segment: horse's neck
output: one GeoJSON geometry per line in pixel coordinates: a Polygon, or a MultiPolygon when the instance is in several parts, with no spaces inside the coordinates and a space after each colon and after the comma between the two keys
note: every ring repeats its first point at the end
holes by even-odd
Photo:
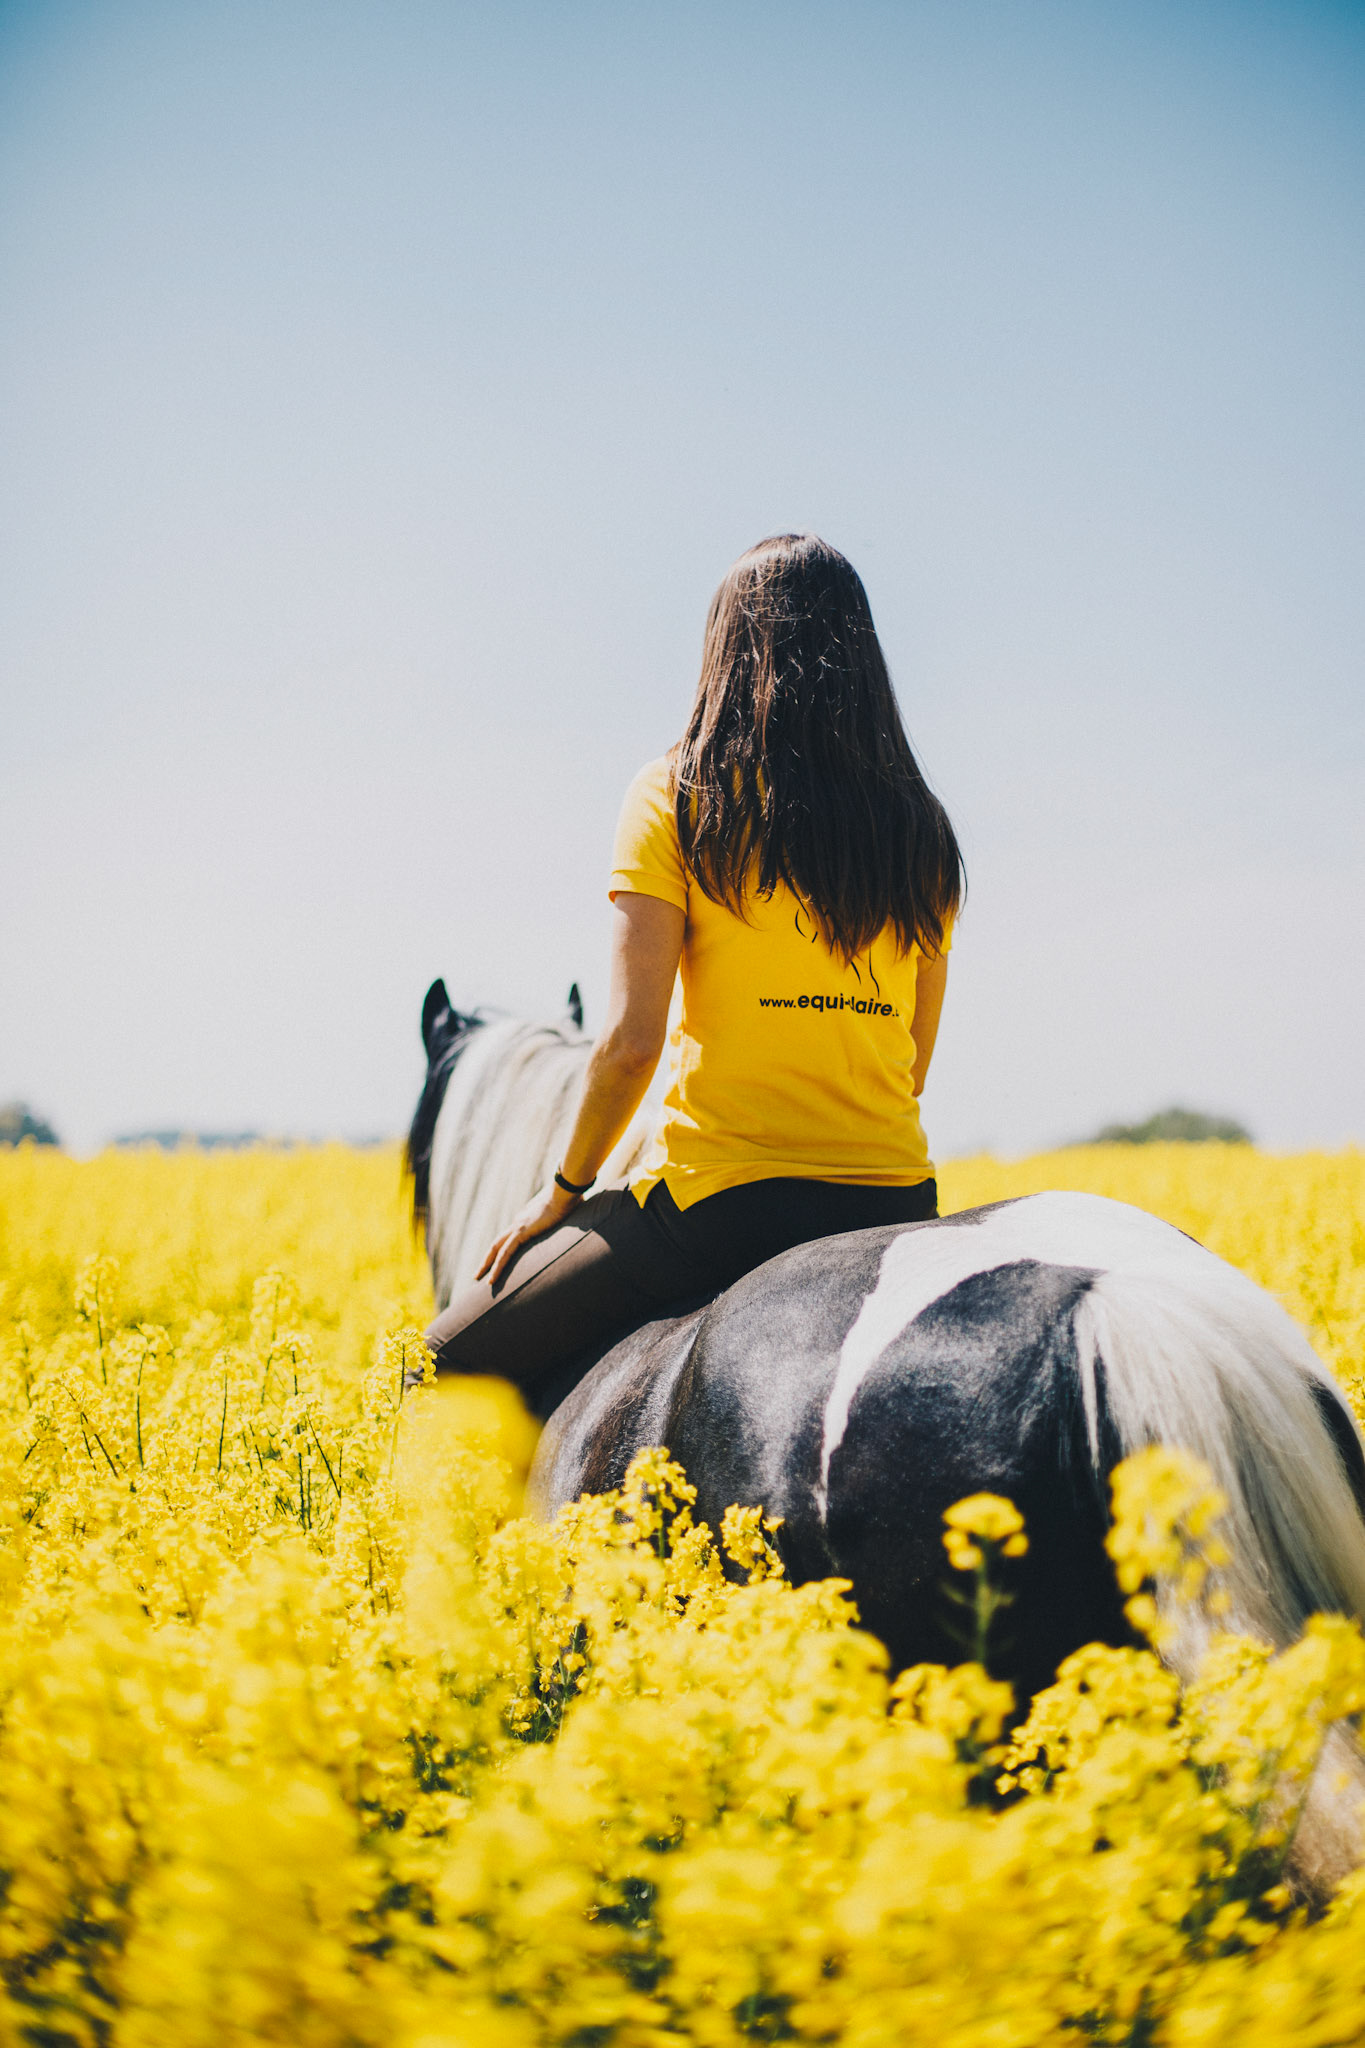
{"type": "MultiPolygon", "coordinates": [[[[508,1021],[481,1026],[456,1062],[436,1126],[432,1151],[428,1241],[439,1308],[471,1281],[490,1243],[557,1167],[570,1132],[591,1042],[553,1028],[508,1021]]],[[[599,1186],[620,1178],[639,1161],[648,1145],[657,1106],[652,1088],[642,1109],[598,1174],[599,1186]]]]}

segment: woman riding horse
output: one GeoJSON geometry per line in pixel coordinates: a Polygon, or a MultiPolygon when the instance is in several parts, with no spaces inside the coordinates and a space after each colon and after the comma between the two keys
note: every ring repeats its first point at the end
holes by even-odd
{"type": "Polygon", "coordinates": [[[765,539],[734,563],[711,603],[696,701],[682,740],[634,778],[619,818],[611,877],[612,971],[607,1021],[587,1066],[575,1120],[557,1171],[490,1246],[477,1279],[439,1315],[426,1335],[439,1372],[496,1373],[534,1395],[571,1361],[686,1298],[711,1297],[775,1255],[807,1241],[870,1227],[921,1222],[937,1216],[937,1189],[918,1110],[943,1003],[951,931],[962,891],[962,860],[949,820],[924,780],[906,735],[862,582],[843,555],[810,534],[765,539]],[[673,1073],[652,1150],[625,1186],[589,1191],[641,1103],[663,1050],[678,973],[683,994],[673,1073]]]}
{"type": "MultiPolygon", "coordinates": [[[[1005,1494],[1026,1518],[1028,1552],[1011,1563],[1006,1629],[990,1643],[990,1667],[1027,1698],[1083,1643],[1134,1641],[1105,1544],[1115,1465],[1151,1443],[1180,1447],[1206,1463],[1224,1499],[1225,1556],[1208,1603],[1183,1601],[1159,1580],[1163,1659],[1188,1680],[1219,1629],[1285,1647],[1316,1611],[1365,1618],[1365,1445],[1345,1395],[1282,1307],[1241,1273],[1153,1214],[1087,1193],[1040,1191],[940,1219],[917,1104],[937,1026],[962,869],[955,840],[906,743],[861,584],[845,560],[816,539],[784,535],[739,560],[712,603],[697,701],[682,741],[635,780],[624,805],[611,880],[615,942],[609,1025],[594,1047],[579,1029],[459,1013],[438,979],[422,1007],[427,1077],[409,1135],[408,1157],[441,1310],[428,1335],[439,1369],[515,1378],[547,1419],[529,1488],[539,1513],[620,1485],[635,1453],[660,1444],[688,1470],[698,1519],[715,1529],[732,1503],[764,1509],[790,1579],[840,1578],[897,1667],[959,1656],[959,1620],[943,1589],[943,1514],[964,1495],[1005,1494]],[[677,968],[684,996],[672,1080],[651,1150],[632,1121],[660,1052],[677,968]],[[584,1199],[602,1169],[619,1184],[584,1199]],[[489,1233],[526,1202],[481,1260],[489,1233]]],[[[1332,1734],[1300,1817],[1291,1860],[1297,1881],[1320,1893],[1361,1858],[1365,1762],[1352,1734],[1332,1734]]]]}

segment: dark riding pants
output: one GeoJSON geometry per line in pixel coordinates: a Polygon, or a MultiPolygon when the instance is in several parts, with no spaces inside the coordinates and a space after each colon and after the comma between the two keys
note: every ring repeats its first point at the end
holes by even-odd
{"type": "Polygon", "coordinates": [[[772,1178],[721,1191],[680,1211],[663,1182],[656,1184],[642,1207],[626,1189],[610,1188],[588,1199],[564,1223],[521,1248],[494,1290],[486,1280],[470,1286],[437,1317],[426,1333],[438,1371],[496,1375],[516,1382],[532,1402],[578,1353],[588,1360],[630,1329],[684,1305],[711,1298],[759,1264],[800,1243],[857,1229],[924,1221],[937,1216],[937,1187],[933,1179],[906,1188],[840,1184],[790,1178],[772,1178]]]}

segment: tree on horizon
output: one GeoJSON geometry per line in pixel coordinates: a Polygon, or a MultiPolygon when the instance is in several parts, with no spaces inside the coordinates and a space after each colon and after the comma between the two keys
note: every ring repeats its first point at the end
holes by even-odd
{"type": "Polygon", "coordinates": [[[27,1138],[38,1145],[59,1147],[60,1141],[53,1127],[44,1119],[36,1115],[27,1103],[20,1101],[0,1104],[0,1147],[14,1147],[27,1138]]]}
{"type": "Polygon", "coordinates": [[[1106,1125],[1088,1142],[1108,1144],[1142,1144],[1162,1142],[1218,1142],[1232,1144],[1251,1144],[1253,1140],[1250,1131],[1237,1120],[1172,1106],[1151,1115],[1143,1123],[1106,1125]]]}

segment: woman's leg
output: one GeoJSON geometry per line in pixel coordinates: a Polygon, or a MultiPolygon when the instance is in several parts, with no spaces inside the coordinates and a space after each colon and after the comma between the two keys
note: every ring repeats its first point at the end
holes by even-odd
{"type": "Polygon", "coordinates": [[[628,1191],[612,1188],[590,1198],[561,1226],[521,1248],[494,1290],[486,1280],[472,1284],[437,1317],[425,1334],[438,1371],[494,1375],[512,1380],[531,1396],[576,1353],[602,1344],[657,1314],[664,1305],[713,1288],[686,1250],[659,1233],[628,1191]]]}
{"type": "Polygon", "coordinates": [[[680,1211],[664,1183],[656,1184],[643,1208],[627,1190],[610,1189],[588,1199],[563,1225],[521,1248],[495,1289],[486,1280],[472,1284],[437,1317],[425,1334],[439,1373],[489,1374],[513,1380],[532,1400],[575,1355],[597,1349],[682,1300],[713,1295],[778,1253],[823,1236],[884,1225],[929,1220],[938,1214],[935,1182],[894,1188],[825,1183],[783,1177],[728,1189],[680,1211]]]}

